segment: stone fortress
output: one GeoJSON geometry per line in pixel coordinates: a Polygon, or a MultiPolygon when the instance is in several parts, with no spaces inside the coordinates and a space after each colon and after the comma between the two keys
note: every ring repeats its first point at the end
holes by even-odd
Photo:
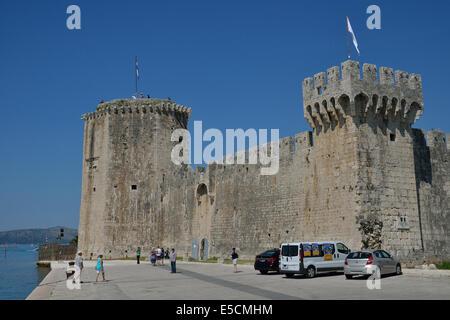
{"type": "Polygon", "coordinates": [[[139,245],[146,256],[152,247],[176,248],[179,255],[196,259],[229,258],[233,247],[238,248],[241,258],[253,259],[256,254],[289,241],[344,241],[352,250],[383,247],[406,263],[450,259],[450,135],[439,131],[426,132],[410,127],[424,113],[421,76],[380,66],[378,76],[376,65],[364,64],[361,75],[359,63],[348,59],[340,67],[336,66],[303,81],[303,114],[313,130],[280,139],[279,144],[280,167],[277,175],[265,176],[260,174],[260,165],[222,165],[216,163],[194,169],[186,164],[176,166],[171,160],[171,150],[178,142],[170,141],[173,130],[187,127],[191,110],[171,101],[155,99],[115,100],[100,105],[96,112],[83,115],[85,121],[82,188],[79,233],[79,248],[88,258],[103,253],[106,258],[132,257],[139,245]]]}

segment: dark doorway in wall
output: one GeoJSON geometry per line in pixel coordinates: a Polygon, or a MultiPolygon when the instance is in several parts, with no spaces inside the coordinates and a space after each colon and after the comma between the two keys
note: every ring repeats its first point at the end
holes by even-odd
{"type": "MultiPolygon", "coordinates": [[[[204,184],[200,184],[197,189],[197,195],[198,206],[200,206],[202,201],[203,197],[204,196],[208,194],[207,186],[204,184]]],[[[205,198],[204,200],[206,200],[205,198]]]]}
{"type": "Polygon", "coordinates": [[[200,259],[203,260],[207,260],[208,258],[208,240],[209,239],[205,238],[201,240],[200,255],[200,259]]]}
{"type": "Polygon", "coordinates": [[[197,189],[197,196],[200,197],[203,195],[207,194],[208,193],[207,188],[208,187],[204,184],[200,184],[197,189]]]}

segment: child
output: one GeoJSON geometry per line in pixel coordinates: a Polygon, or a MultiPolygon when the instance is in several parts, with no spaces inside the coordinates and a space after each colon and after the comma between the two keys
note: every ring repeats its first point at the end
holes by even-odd
{"type": "Polygon", "coordinates": [[[105,281],[105,276],[103,264],[103,255],[99,255],[98,258],[96,268],[97,275],[96,276],[96,282],[98,282],[98,279],[100,272],[102,273],[103,281],[105,281]]]}

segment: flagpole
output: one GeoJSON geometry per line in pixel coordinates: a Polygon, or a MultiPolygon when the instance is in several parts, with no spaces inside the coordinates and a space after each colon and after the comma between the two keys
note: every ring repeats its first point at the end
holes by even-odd
{"type": "Polygon", "coordinates": [[[347,31],[347,35],[348,51],[348,59],[350,59],[350,55],[349,42],[349,34],[348,21],[348,17],[346,14],[346,21],[347,31]]]}
{"type": "Polygon", "coordinates": [[[135,74],[136,90],[136,98],[138,98],[138,81],[137,68],[136,70],[137,66],[137,57],[136,55],[135,62],[135,74]]]}

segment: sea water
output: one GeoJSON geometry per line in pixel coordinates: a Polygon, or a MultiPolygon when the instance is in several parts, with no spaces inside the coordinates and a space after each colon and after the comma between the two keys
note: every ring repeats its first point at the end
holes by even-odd
{"type": "Polygon", "coordinates": [[[0,248],[0,300],[21,300],[26,298],[36,287],[50,271],[50,268],[37,267],[36,263],[38,260],[38,252],[35,245],[19,245],[14,248],[7,248],[5,253],[5,248],[0,248]]]}

